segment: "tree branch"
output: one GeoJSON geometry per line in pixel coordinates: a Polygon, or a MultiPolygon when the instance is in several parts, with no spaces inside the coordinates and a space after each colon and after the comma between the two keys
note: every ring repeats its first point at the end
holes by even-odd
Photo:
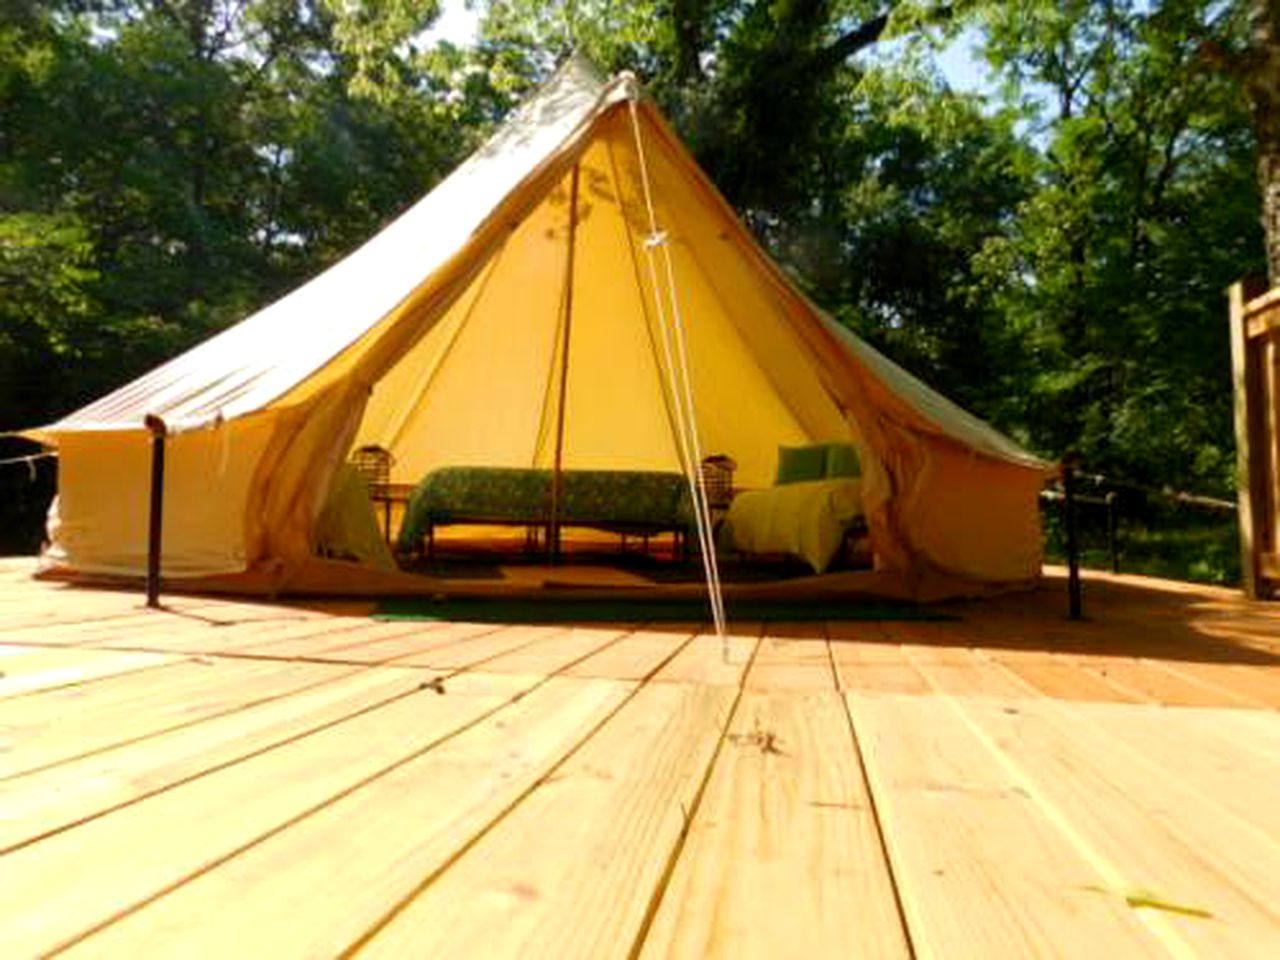
{"type": "Polygon", "coordinates": [[[816,54],[810,65],[812,71],[822,73],[834,68],[856,53],[876,43],[881,37],[887,27],[891,10],[886,11],[864,22],[854,29],[844,34],[816,54]]]}

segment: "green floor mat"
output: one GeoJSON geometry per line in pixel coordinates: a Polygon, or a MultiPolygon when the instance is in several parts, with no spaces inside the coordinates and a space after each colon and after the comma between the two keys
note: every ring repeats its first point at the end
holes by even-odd
{"type": "MultiPolygon", "coordinates": [[[[545,599],[397,597],[380,600],[372,617],[382,620],[456,621],[493,623],[654,622],[708,622],[712,619],[706,599],[673,599],[549,598],[545,599]]],[[[946,621],[959,619],[936,609],[907,603],[864,601],[814,601],[738,600],[725,603],[730,622],[889,620],[946,621]]]]}

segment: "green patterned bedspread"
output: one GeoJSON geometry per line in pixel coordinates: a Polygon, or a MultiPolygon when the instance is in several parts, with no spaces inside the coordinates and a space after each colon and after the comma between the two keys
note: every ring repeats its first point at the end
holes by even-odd
{"type": "MultiPolygon", "coordinates": [[[[549,524],[551,513],[552,471],[537,469],[486,467],[445,467],[429,472],[411,494],[398,540],[400,550],[412,550],[434,526],[459,523],[524,523],[536,525],[549,524]]],[[[563,472],[560,517],[563,524],[623,531],[688,529],[693,524],[686,479],[678,473],[639,471],[571,470],[563,472]]]]}

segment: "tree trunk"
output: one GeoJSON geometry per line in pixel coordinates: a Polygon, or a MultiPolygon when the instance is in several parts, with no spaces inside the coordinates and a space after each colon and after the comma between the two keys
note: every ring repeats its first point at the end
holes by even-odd
{"type": "Polygon", "coordinates": [[[1266,248],[1268,281],[1272,287],[1280,285],[1280,121],[1273,115],[1265,123],[1255,109],[1255,127],[1258,137],[1257,176],[1262,205],[1262,219],[1266,248]]]}
{"type": "Polygon", "coordinates": [[[1257,172],[1268,267],[1268,279],[1272,286],[1280,285],[1280,0],[1247,0],[1242,12],[1246,18],[1247,39],[1243,48],[1232,49],[1231,43],[1220,38],[1207,38],[1200,46],[1200,52],[1205,61],[1234,79],[1245,93],[1250,107],[1257,144],[1257,172]]]}
{"type": "Polygon", "coordinates": [[[1268,267],[1268,278],[1271,286],[1280,285],[1280,0],[1252,0],[1249,46],[1242,59],[1244,85],[1252,111],[1258,151],[1257,172],[1268,267]]]}

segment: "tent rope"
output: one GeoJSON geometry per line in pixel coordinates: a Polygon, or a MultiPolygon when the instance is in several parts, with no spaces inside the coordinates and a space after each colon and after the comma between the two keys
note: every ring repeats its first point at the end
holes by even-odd
{"type": "Polygon", "coordinates": [[[16,465],[21,464],[25,465],[28,471],[30,482],[34,483],[37,478],[35,463],[41,459],[57,458],[57,453],[52,451],[38,453],[0,460],[0,466],[16,465]]]}
{"type": "Polygon", "coordinates": [[[669,390],[675,402],[680,452],[691,495],[714,625],[722,646],[722,656],[728,657],[726,619],[709,506],[703,486],[699,481],[698,468],[702,458],[698,434],[684,325],[676,292],[675,275],[666,232],[659,228],[638,116],[636,94],[633,90],[628,103],[636,148],[643,195],[648,215],[650,233],[644,243],[657,315],[662,336],[669,390]],[[661,296],[656,253],[659,249],[663,257],[671,311],[670,322],[661,296]]]}

